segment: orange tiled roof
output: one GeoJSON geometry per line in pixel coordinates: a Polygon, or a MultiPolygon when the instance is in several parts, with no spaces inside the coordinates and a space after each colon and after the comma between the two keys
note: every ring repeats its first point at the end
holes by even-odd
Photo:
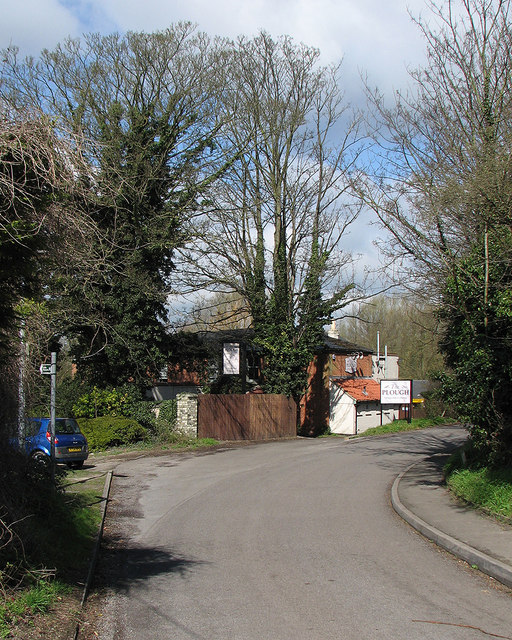
{"type": "Polygon", "coordinates": [[[342,387],[342,389],[358,402],[371,401],[380,401],[380,383],[372,379],[350,379],[348,380],[343,380],[337,381],[337,384],[342,387]]]}

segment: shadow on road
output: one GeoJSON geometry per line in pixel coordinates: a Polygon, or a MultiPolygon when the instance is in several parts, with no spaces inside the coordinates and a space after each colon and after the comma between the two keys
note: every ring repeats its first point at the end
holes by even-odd
{"type": "Polygon", "coordinates": [[[349,441],[349,446],[344,449],[344,454],[361,454],[374,457],[376,464],[384,468],[397,470],[397,458],[404,457],[404,464],[411,464],[411,456],[425,458],[451,452],[461,446],[467,437],[467,432],[461,427],[449,427],[436,427],[435,431],[430,429],[422,431],[412,431],[375,437],[362,438],[349,441]],[[384,439],[388,441],[385,446],[381,446],[384,439]],[[389,446],[392,440],[394,446],[389,446]]]}
{"type": "Polygon", "coordinates": [[[196,566],[204,564],[204,562],[175,555],[165,550],[154,548],[125,546],[125,541],[118,539],[105,539],[96,575],[94,587],[101,589],[113,589],[118,592],[127,592],[131,586],[156,576],[167,576],[171,574],[178,574],[184,578],[196,566]]]}

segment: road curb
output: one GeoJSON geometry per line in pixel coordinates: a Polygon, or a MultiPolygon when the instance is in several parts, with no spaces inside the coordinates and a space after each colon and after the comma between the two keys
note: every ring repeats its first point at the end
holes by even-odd
{"type": "Polygon", "coordinates": [[[425,460],[413,463],[397,476],[392,486],[391,493],[391,503],[398,515],[425,537],[466,562],[472,566],[476,566],[479,570],[507,586],[512,588],[512,567],[464,543],[434,527],[417,516],[402,503],[399,496],[399,486],[402,479],[411,469],[425,461],[425,460]]]}
{"type": "MultiPolygon", "coordinates": [[[[108,501],[113,474],[113,470],[109,470],[106,475],[102,498],[101,521],[97,532],[94,546],[89,565],[88,575],[85,583],[79,610],[82,610],[87,598],[92,582],[98,558],[104,526],[108,501]]],[[[80,629],[80,623],[78,623],[75,630],[74,639],[75,640],[79,637],[80,629]]]]}

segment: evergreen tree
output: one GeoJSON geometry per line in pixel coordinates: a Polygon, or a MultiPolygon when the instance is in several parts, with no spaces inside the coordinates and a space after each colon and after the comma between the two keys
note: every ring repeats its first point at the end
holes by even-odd
{"type": "Polygon", "coordinates": [[[60,305],[65,322],[62,331],[68,338],[80,372],[99,384],[118,384],[133,379],[144,385],[161,366],[167,356],[166,305],[175,248],[183,243],[182,225],[195,211],[213,177],[223,168],[224,152],[213,140],[220,125],[216,99],[223,67],[215,57],[219,54],[204,35],[196,34],[189,24],[180,24],[161,32],[102,36],[92,33],[79,40],[67,40],[53,51],[44,50],[39,58],[18,62],[15,50],[4,51],[3,84],[6,98],[14,111],[33,106],[50,115],[60,136],[71,130],[88,140],[81,150],[88,168],[76,170],[76,180],[84,185],[82,205],[99,228],[94,250],[103,257],[100,264],[84,270],[63,266],[53,279],[51,294],[53,305],[60,305]]]}

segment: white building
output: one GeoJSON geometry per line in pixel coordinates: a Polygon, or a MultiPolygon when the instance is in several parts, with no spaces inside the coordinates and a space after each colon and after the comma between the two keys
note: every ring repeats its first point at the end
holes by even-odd
{"type": "Polygon", "coordinates": [[[398,419],[399,405],[381,405],[380,398],[380,382],[367,378],[351,378],[349,379],[332,379],[330,387],[330,409],[329,424],[331,433],[336,433],[346,435],[355,435],[368,429],[383,425],[398,419]]]}

